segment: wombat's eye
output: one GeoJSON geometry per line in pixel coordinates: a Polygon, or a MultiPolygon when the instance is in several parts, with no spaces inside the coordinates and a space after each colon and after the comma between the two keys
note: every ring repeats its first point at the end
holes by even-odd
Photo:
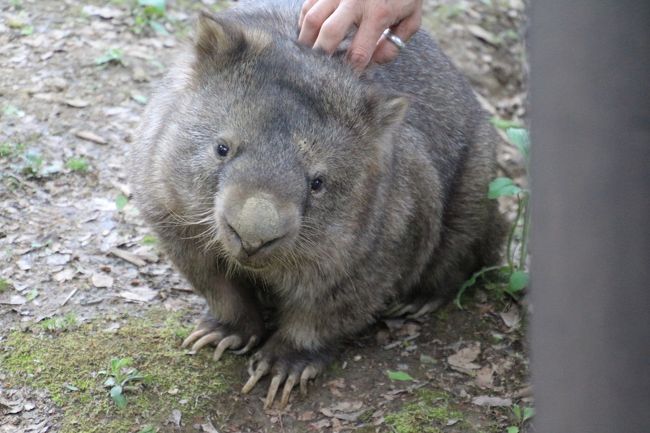
{"type": "Polygon", "coordinates": [[[221,157],[226,157],[228,154],[230,149],[229,146],[223,143],[219,143],[216,147],[216,153],[221,157]]]}
{"type": "Polygon", "coordinates": [[[317,177],[313,179],[312,179],[310,183],[310,187],[313,192],[317,192],[321,190],[323,186],[324,182],[322,178],[323,177],[317,177]]]}

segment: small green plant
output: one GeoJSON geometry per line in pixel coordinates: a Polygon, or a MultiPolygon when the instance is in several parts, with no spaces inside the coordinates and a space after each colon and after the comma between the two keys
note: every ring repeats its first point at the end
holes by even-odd
{"type": "MultiPolygon", "coordinates": [[[[506,245],[506,264],[487,267],[481,269],[471,276],[460,288],[455,299],[456,305],[462,309],[462,297],[465,291],[477,283],[479,278],[483,278],[490,274],[497,274],[497,280],[505,283],[493,285],[503,293],[517,299],[521,291],[529,285],[529,275],[526,269],[528,236],[530,227],[530,208],[529,203],[530,191],[516,184],[510,177],[499,177],[492,181],[489,186],[487,195],[489,199],[497,199],[501,197],[514,197],[517,202],[517,211],[515,219],[508,234],[506,245]],[[518,251],[515,247],[515,240],[518,229],[520,233],[520,243],[518,251]]],[[[530,153],[530,141],[527,129],[507,127],[506,132],[509,139],[517,148],[522,155],[528,168],[530,153]]]]}
{"type": "Polygon", "coordinates": [[[409,375],[409,374],[403,371],[393,371],[387,370],[387,374],[390,380],[395,381],[414,381],[415,379],[409,375]]]}
{"type": "Polygon", "coordinates": [[[0,294],[3,293],[9,289],[10,285],[9,281],[5,280],[7,279],[0,278],[0,294]]]}
{"type": "Polygon", "coordinates": [[[40,175],[40,172],[43,165],[44,161],[43,157],[38,152],[34,151],[27,151],[23,156],[24,163],[22,167],[22,173],[28,176],[32,177],[36,177],[40,175]]]}
{"type": "Polygon", "coordinates": [[[9,117],[14,117],[21,118],[25,116],[25,112],[19,108],[11,104],[6,104],[3,108],[3,115],[9,117]]]}
{"type": "Polygon", "coordinates": [[[40,327],[44,330],[50,332],[61,332],[70,330],[78,326],[78,321],[74,313],[69,313],[64,316],[53,317],[49,319],[44,320],[40,323],[40,327]]]}
{"type": "Polygon", "coordinates": [[[149,377],[140,373],[137,369],[131,367],[133,360],[132,358],[112,358],[108,369],[99,372],[100,375],[108,376],[103,385],[107,388],[110,388],[110,396],[119,409],[126,408],[127,402],[124,392],[128,390],[135,390],[139,387],[132,385],[126,385],[130,382],[149,382],[149,377]]]}
{"type": "Polygon", "coordinates": [[[157,243],[157,239],[155,236],[151,235],[144,235],[141,241],[142,244],[145,245],[154,245],[157,243]]]}
{"type": "Polygon", "coordinates": [[[98,66],[106,65],[111,64],[116,64],[123,65],[123,51],[118,48],[109,48],[103,55],[96,58],[94,63],[98,66]]]}
{"type": "Polygon", "coordinates": [[[25,150],[25,145],[21,143],[2,142],[0,145],[0,158],[10,158],[18,155],[25,150]]]}
{"type": "Polygon", "coordinates": [[[75,172],[87,172],[89,169],[89,164],[87,160],[81,157],[73,157],[68,159],[66,163],[66,167],[75,172]]]}
{"type": "Polygon", "coordinates": [[[165,35],[169,34],[163,23],[166,17],[166,0],[138,0],[133,12],[134,21],[133,32],[137,34],[143,33],[148,27],[156,33],[156,34],[165,35]]]}
{"type": "Polygon", "coordinates": [[[120,194],[116,197],[115,202],[116,210],[121,211],[125,208],[128,203],[128,196],[127,198],[124,194],[120,194]]]}
{"type": "Polygon", "coordinates": [[[525,423],[529,420],[535,415],[535,410],[531,407],[522,407],[516,404],[511,408],[515,424],[507,427],[506,433],[519,433],[523,427],[525,423]]]}

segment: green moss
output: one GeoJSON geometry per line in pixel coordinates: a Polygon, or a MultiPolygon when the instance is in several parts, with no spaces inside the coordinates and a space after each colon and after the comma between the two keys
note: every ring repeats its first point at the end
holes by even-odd
{"type": "Polygon", "coordinates": [[[397,433],[441,433],[449,420],[454,419],[459,420],[463,418],[460,412],[452,409],[448,403],[448,399],[445,393],[421,389],[417,394],[417,401],[410,403],[405,406],[398,412],[392,414],[386,415],[385,420],[387,424],[397,433]]]}
{"type": "Polygon", "coordinates": [[[142,319],[130,319],[114,332],[105,332],[106,322],[97,322],[81,325],[76,329],[58,334],[13,332],[0,345],[0,366],[7,375],[6,385],[48,389],[54,403],[60,406],[64,413],[61,432],[90,433],[110,431],[114,433],[140,431],[147,424],[161,427],[175,408],[182,411],[185,422],[189,424],[220,404],[219,400],[229,388],[228,382],[239,383],[231,371],[239,372],[240,368],[228,357],[218,363],[212,361],[210,351],[203,351],[195,356],[188,356],[180,347],[181,338],[189,333],[189,329],[180,322],[180,315],[171,315],[163,311],[157,311],[142,319]],[[151,379],[145,384],[124,392],[127,402],[126,408],[120,410],[110,398],[109,391],[103,384],[107,377],[99,372],[108,369],[112,358],[133,358],[132,366],[151,379]]]}

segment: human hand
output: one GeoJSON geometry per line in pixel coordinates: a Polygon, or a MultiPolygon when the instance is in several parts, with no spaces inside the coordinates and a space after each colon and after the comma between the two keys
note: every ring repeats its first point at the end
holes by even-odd
{"type": "Polygon", "coordinates": [[[300,32],[298,40],[302,44],[322,50],[329,54],[333,53],[353,25],[358,28],[347,54],[348,59],[355,70],[361,71],[371,62],[384,63],[394,59],[399,54],[399,49],[382,35],[385,29],[390,28],[393,34],[406,41],[417,31],[421,24],[422,10],[422,0],[305,0],[302,7],[299,20],[300,32]]]}

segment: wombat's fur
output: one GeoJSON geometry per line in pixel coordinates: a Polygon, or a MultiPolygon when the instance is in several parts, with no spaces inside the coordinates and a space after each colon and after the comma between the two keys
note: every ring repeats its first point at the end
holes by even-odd
{"type": "Polygon", "coordinates": [[[207,301],[210,313],[186,342],[195,350],[212,342],[217,359],[227,349],[249,349],[263,342],[253,359],[246,393],[267,372],[274,374],[266,404],[271,404],[281,383],[286,382],[281,404],[285,404],[294,385],[314,377],[339,343],[375,321],[382,313],[413,314],[425,312],[454,295],[464,280],[476,269],[498,258],[502,222],[493,201],[486,199],[487,185],[495,174],[495,135],[469,86],[425,32],[416,33],[394,63],[373,67],[359,77],[340,56],[330,57],[297,44],[298,2],[268,7],[256,3],[211,17],[201,16],[194,50],[188,50],[159,86],[146,111],[132,157],[132,185],[144,218],[154,227],[172,261],[207,301]],[[265,323],[261,312],[270,306],[271,318],[265,323]]]}

